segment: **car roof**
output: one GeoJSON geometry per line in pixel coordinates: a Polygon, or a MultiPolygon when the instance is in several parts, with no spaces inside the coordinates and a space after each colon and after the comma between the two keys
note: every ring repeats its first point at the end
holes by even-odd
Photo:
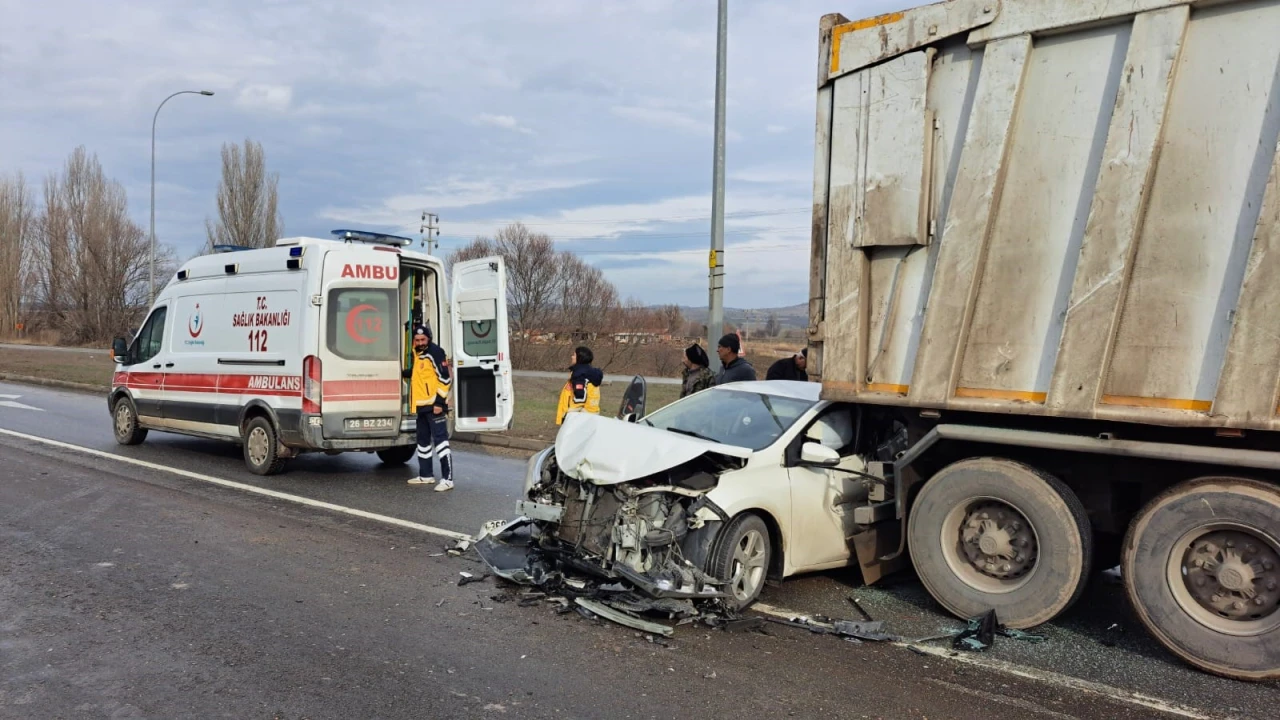
{"type": "Polygon", "coordinates": [[[717,391],[733,391],[750,392],[774,396],[778,396],[807,401],[816,402],[820,401],[821,383],[784,380],[769,380],[767,381],[737,382],[711,388],[717,391]]]}

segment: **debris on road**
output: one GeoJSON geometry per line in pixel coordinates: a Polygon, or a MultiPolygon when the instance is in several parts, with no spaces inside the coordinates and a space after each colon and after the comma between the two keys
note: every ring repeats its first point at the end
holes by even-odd
{"type": "Polygon", "coordinates": [[[490,577],[489,573],[484,573],[478,576],[469,572],[463,571],[459,573],[461,576],[457,584],[460,587],[476,582],[480,582],[490,577]]]}
{"type": "Polygon", "coordinates": [[[982,652],[994,645],[994,638],[998,623],[995,610],[990,610],[983,614],[970,618],[967,626],[955,639],[952,646],[956,649],[982,652]]]}
{"type": "Polygon", "coordinates": [[[872,621],[862,622],[838,620],[833,623],[833,628],[835,633],[844,637],[876,642],[893,641],[898,638],[883,631],[884,621],[872,621]]]}
{"type": "Polygon", "coordinates": [[[871,622],[873,619],[866,609],[860,604],[860,600],[855,596],[850,596],[848,600],[862,616],[864,621],[871,622]]]}

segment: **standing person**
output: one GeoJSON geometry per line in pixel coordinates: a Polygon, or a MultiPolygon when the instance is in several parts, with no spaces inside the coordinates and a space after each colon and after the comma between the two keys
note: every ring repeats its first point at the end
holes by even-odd
{"type": "Polygon", "coordinates": [[[757,372],[750,363],[740,356],[741,346],[740,340],[737,334],[731,333],[723,336],[718,342],[717,353],[722,365],[722,369],[715,379],[714,385],[718,386],[736,382],[748,382],[757,380],[757,372]]]}
{"type": "Polygon", "coordinates": [[[569,379],[561,392],[557,411],[556,426],[561,425],[566,414],[570,412],[586,412],[599,415],[600,390],[603,380],[603,372],[590,364],[595,360],[592,352],[588,347],[579,346],[573,350],[569,379]]]}
{"type": "Polygon", "coordinates": [[[705,350],[699,344],[694,344],[685,350],[684,369],[682,377],[683,381],[680,397],[682,398],[712,386],[715,380],[715,376],[709,368],[709,358],[705,350]]]}
{"type": "Polygon", "coordinates": [[[788,380],[808,382],[807,368],[807,347],[800,352],[791,357],[779,360],[771,365],[766,374],[766,380],[788,380]]]}
{"type": "Polygon", "coordinates": [[[448,359],[441,347],[433,342],[429,325],[415,326],[413,339],[414,359],[411,375],[411,401],[417,413],[417,455],[419,466],[418,477],[407,480],[409,484],[431,485],[436,483],[433,466],[433,458],[439,458],[441,480],[435,489],[439,493],[454,488],[447,424],[448,400],[451,384],[451,373],[448,359]]]}

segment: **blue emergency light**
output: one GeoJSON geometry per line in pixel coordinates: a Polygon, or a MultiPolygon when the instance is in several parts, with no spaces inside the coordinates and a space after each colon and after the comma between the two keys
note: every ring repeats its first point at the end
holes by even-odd
{"type": "Polygon", "coordinates": [[[337,229],[330,232],[335,236],[348,242],[358,242],[389,245],[400,247],[407,247],[414,242],[411,238],[367,231],[344,229],[337,229]]]}

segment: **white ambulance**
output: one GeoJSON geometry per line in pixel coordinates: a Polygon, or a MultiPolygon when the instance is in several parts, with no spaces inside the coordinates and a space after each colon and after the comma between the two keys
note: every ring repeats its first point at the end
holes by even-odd
{"type": "Polygon", "coordinates": [[[252,250],[224,247],[186,263],[159,295],[132,342],[119,337],[112,346],[117,368],[109,401],[117,442],[129,445],[142,442],[150,429],[242,443],[248,469],[263,476],[281,471],[284,461],[302,452],[376,452],[386,464],[404,464],[416,454],[416,423],[402,369],[411,367],[410,328],[426,321],[453,363],[453,428],[461,432],[499,432],[510,427],[514,406],[507,322],[505,268],[499,256],[455,264],[451,294],[442,260],[410,249],[412,239],[343,229],[334,240],[301,237],[277,240],[276,247],[252,250]]]}

